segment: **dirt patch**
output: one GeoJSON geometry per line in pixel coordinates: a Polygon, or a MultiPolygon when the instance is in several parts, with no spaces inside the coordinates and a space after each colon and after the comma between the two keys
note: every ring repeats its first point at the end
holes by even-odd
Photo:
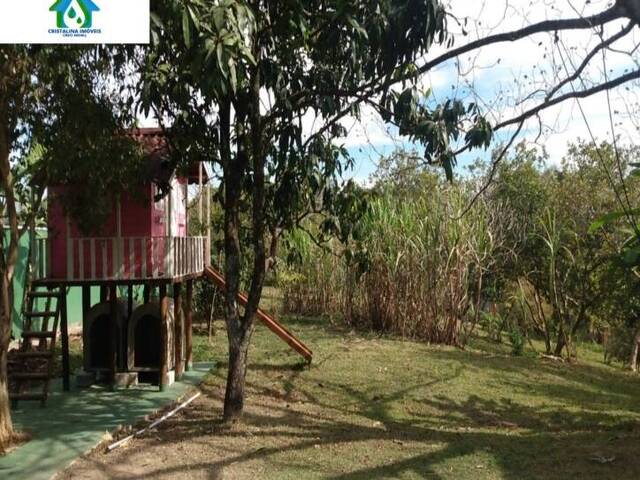
{"type": "MultiPolygon", "coordinates": [[[[129,479],[133,478],[176,479],[249,479],[264,478],[263,454],[267,453],[263,435],[266,429],[273,429],[273,412],[278,411],[289,419],[288,426],[292,427],[290,419],[308,414],[308,406],[302,403],[292,403],[284,400],[285,394],[261,395],[258,403],[254,402],[257,391],[250,392],[246,416],[251,422],[230,427],[222,425],[220,419],[222,406],[223,392],[219,386],[204,385],[202,396],[186,408],[153,430],[107,454],[106,447],[110,442],[105,442],[90,454],[80,458],[66,470],[57,475],[55,479],[129,479]]],[[[282,428],[282,435],[270,432],[268,449],[286,449],[292,439],[282,428]]],[[[118,434],[116,438],[129,431],[129,429],[118,434]]]]}

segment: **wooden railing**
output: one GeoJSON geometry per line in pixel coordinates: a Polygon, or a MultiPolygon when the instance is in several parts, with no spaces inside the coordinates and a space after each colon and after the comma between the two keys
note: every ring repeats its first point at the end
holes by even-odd
{"type": "Polygon", "coordinates": [[[179,277],[196,273],[202,273],[206,267],[210,265],[209,254],[209,246],[207,237],[174,237],[170,239],[171,241],[171,251],[168,257],[172,263],[169,267],[170,276],[175,277],[179,277]]]}
{"type": "Polygon", "coordinates": [[[50,261],[50,253],[48,239],[46,238],[36,238],[30,247],[33,249],[31,259],[33,263],[32,268],[33,278],[37,279],[48,278],[51,270],[50,261]]]}
{"type": "MultiPolygon", "coordinates": [[[[68,281],[135,280],[173,278],[200,273],[209,265],[209,243],[207,237],[117,237],[93,238],[69,238],[66,243],[66,273],[63,278],[68,281]]],[[[37,262],[37,278],[50,278],[59,276],[59,269],[52,271],[51,262],[46,260],[48,248],[39,246],[38,250],[43,249],[45,260],[37,262]]]]}

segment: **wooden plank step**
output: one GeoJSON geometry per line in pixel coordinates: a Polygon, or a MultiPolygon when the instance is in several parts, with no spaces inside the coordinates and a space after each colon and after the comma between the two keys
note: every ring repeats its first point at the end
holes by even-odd
{"type": "Polygon", "coordinates": [[[25,338],[54,338],[55,336],[55,332],[51,331],[23,331],[22,333],[22,337],[25,338]]]}
{"type": "Polygon", "coordinates": [[[32,298],[57,298],[61,296],[61,292],[55,291],[28,291],[28,296],[32,298]]]}
{"type": "Polygon", "coordinates": [[[19,358],[48,358],[53,356],[53,353],[49,351],[20,351],[12,353],[12,357],[19,358]]]}
{"type": "Polygon", "coordinates": [[[56,316],[57,312],[55,311],[34,311],[30,312],[25,312],[25,316],[28,317],[32,318],[39,317],[52,317],[56,316]]]}
{"type": "Polygon", "coordinates": [[[49,380],[49,374],[45,372],[16,372],[11,374],[10,372],[9,377],[16,380],[49,380]]]}
{"type": "Polygon", "coordinates": [[[35,393],[31,392],[29,393],[17,393],[8,395],[12,401],[41,401],[46,400],[46,395],[43,393],[35,393]]]}

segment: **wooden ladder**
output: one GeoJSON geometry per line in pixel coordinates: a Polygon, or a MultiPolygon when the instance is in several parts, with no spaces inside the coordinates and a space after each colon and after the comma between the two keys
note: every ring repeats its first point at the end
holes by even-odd
{"type": "Polygon", "coordinates": [[[22,340],[20,349],[12,354],[9,371],[9,382],[12,388],[9,393],[13,408],[17,407],[18,401],[40,401],[44,408],[49,394],[50,383],[54,372],[54,365],[56,341],[62,303],[61,298],[64,293],[64,289],[50,289],[43,291],[32,287],[27,294],[23,325],[22,340]],[[46,300],[44,309],[38,309],[42,299],[46,300]],[[33,320],[40,319],[39,323],[33,320]]]}

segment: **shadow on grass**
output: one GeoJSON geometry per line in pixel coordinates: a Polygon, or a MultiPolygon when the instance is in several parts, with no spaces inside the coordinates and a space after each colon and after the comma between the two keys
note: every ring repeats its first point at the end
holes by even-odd
{"type": "MultiPolygon", "coordinates": [[[[285,317],[282,322],[319,350],[318,361],[310,370],[302,367],[269,332],[258,338],[254,346],[244,426],[228,429],[219,422],[227,366],[222,362],[201,388],[208,399],[161,427],[156,438],[149,439],[143,448],[164,447],[188,442],[212,454],[202,454],[130,474],[114,471],[99,458],[87,459],[110,478],[148,478],[198,475],[207,478],[234,478],[238,468],[262,462],[270,474],[262,477],[253,473],[253,478],[328,478],[338,480],[354,480],[380,478],[505,479],[640,478],[640,457],[636,454],[640,439],[640,382],[628,374],[597,366],[560,364],[534,358],[505,356],[498,348],[486,351],[442,349],[370,336],[352,336],[347,329],[328,326],[325,320],[285,317]],[[400,381],[385,382],[375,373],[385,359],[400,381]],[[420,368],[401,372],[407,357],[416,358],[420,368]],[[456,394],[448,394],[456,386],[465,390],[456,394]],[[438,365],[438,371],[423,366],[438,365]]],[[[121,452],[118,464],[135,463],[138,449],[121,452]]],[[[212,347],[219,359],[225,355],[223,334],[212,347]]]]}
{"type": "MultiPolygon", "coordinates": [[[[127,478],[150,478],[202,471],[209,472],[209,478],[221,478],[225,469],[257,460],[275,463],[281,468],[301,469],[300,461],[295,454],[306,452],[328,462],[335,461],[335,448],[343,448],[338,455],[348,455],[372,444],[386,448],[407,449],[396,458],[374,465],[361,466],[354,460],[342,474],[328,469],[319,476],[339,480],[362,480],[376,478],[483,478],[483,470],[475,471],[477,458],[491,457],[493,471],[484,471],[491,478],[519,479],[528,478],[606,478],[638,479],[640,464],[635,445],[640,438],[638,423],[588,406],[582,411],[555,407],[538,408],[503,399],[488,400],[472,394],[465,401],[455,401],[443,396],[424,400],[426,407],[440,413],[437,417],[413,413],[409,419],[398,419],[392,412],[392,406],[406,397],[410,392],[431,387],[459,375],[459,371],[441,380],[414,383],[390,392],[382,389],[376,399],[352,386],[324,382],[320,394],[312,388],[295,388],[296,380],[303,371],[256,363],[249,368],[273,374],[285,389],[285,395],[274,389],[253,383],[249,385],[250,398],[260,403],[259,408],[246,413],[245,423],[258,429],[252,433],[264,447],[242,452],[228,451],[222,459],[192,462],[185,466],[163,467],[127,478]],[[291,409],[287,403],[295,390],[297,398],[311,405],[303,411],[291,409]],[[283,436],[287,437],[286,456],[294,459],[289,466],[282,457],[283,445],[274,441],[283,436]],[[447,473],[456,462],[463,462],[457,467],[469,469],[465,474],[447,473]],[[613,460],[605,464],[598,463],[602,458],[613,460]],[[336,397],[342,399],[338,404],[331,400],[336,397]]],[[[242,429],[226,429],[219,422],[219,412],[210,411],[172,421],[167,439],[161,435],[157,443],[198,442],[213,434],[223,442],[243,441],[245,434],[242,429]]],[[[219,405],[222,401],[219,385],[224,379],[224,367],[218,370],[203,387],[203,392],[219,405]]],[[[488,364],[481,367],[495,369],[496,374],[519,367],[488,364]]]]}

